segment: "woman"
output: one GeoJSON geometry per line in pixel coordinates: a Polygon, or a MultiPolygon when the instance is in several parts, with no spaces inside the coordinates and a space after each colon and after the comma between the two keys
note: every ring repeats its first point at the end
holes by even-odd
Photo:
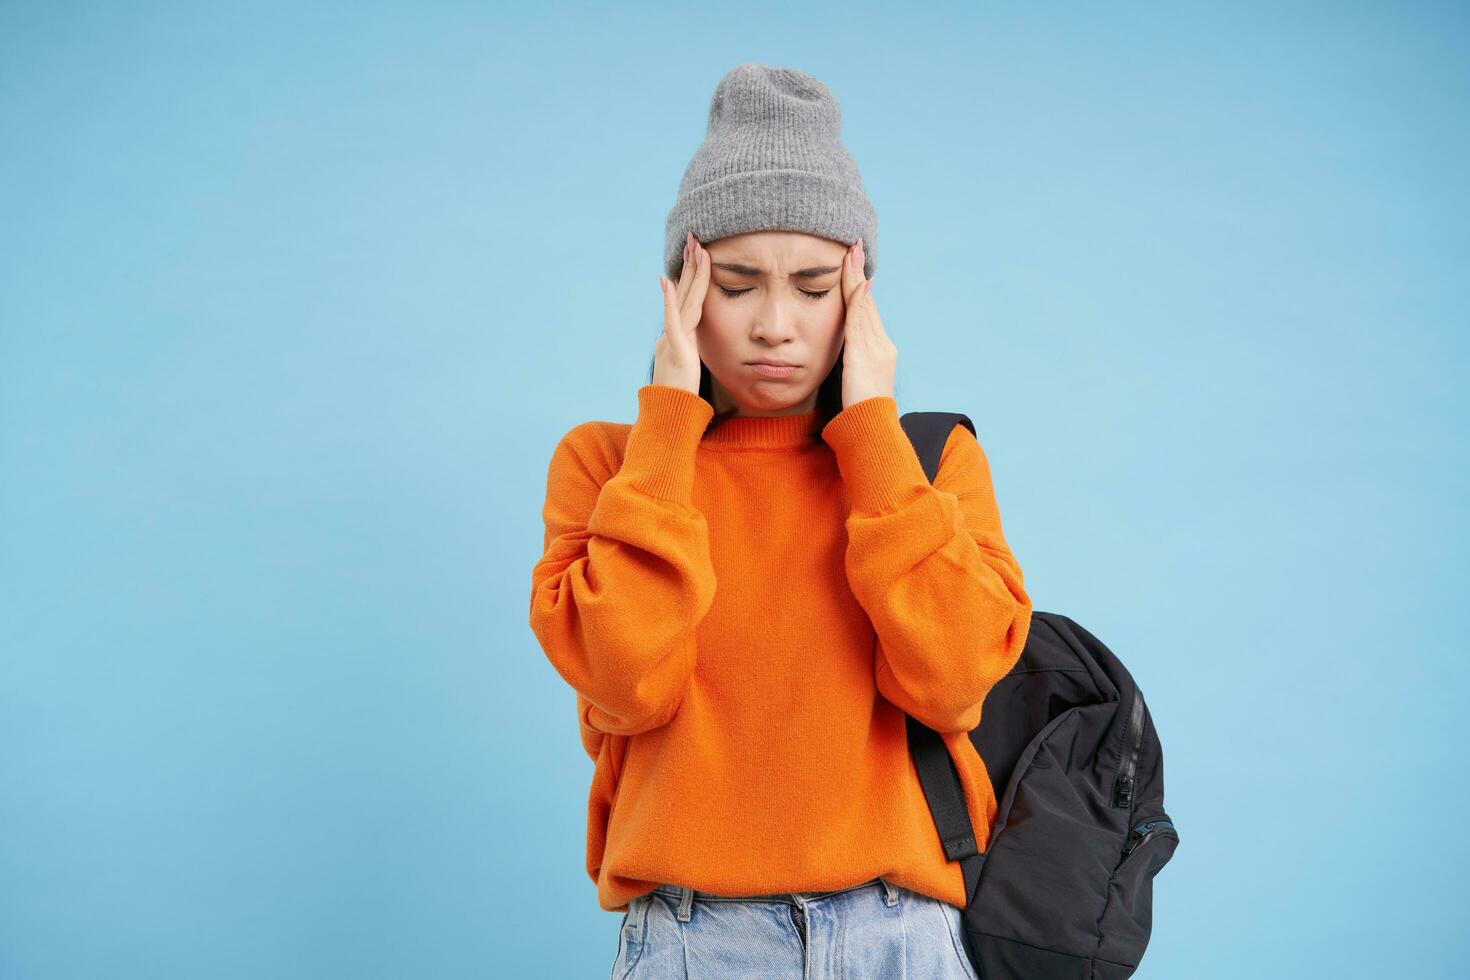
{"type": "Polygon", "coordinates": [[[906,712],[942,734],[958,771],[982,850],[997,806],[987,772],[967,733],[979,723],[983,698],[1020,657],[1032,613],[1021,572],[1003,537],[985,455],[967,427],[952,430],[932,487],[902,427],[893,393],[897,350],[884,332],[870,293],[876,219],[840,137],[840,108],[824,84],[797,70],[746,63],[724,76],[713,95],[706,138],[689,166],[667,224],[664,324],[634,423],[585,422],[566,432],[551,457],[545,507],[545,550],[534,571],[529,622],[555,669],[575,689],[582,745],[595,764],[589,803],[587,866],[604,910],[625,912],[613,977],[976,977],[963,946],[960,913],[966,899],[960,864],[947,860],[906,746],[906,712]]]}

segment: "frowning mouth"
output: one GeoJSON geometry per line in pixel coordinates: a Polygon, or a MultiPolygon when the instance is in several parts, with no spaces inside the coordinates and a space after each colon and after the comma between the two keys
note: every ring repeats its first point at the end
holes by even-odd
{"type": "Polygon", "coordinates": [[[780,362],[758,361],[749,363],[754,373],[764,377],[773,378],[785,378],[791,376],[797,369],[796,365],[780,362]]]}

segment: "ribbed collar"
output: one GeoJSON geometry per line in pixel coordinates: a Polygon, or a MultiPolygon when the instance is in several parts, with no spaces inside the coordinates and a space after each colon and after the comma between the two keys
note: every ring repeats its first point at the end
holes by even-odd
{"type": "Polygon", "coordinates": [[[813,436],[817,426],[818,412],[814,410],[806,413],[768,417],[734,416],[718,424],[702,438],[700,445],[724,449],[749,448],[774,449],[791,449],[819,444],[813,436]]]}

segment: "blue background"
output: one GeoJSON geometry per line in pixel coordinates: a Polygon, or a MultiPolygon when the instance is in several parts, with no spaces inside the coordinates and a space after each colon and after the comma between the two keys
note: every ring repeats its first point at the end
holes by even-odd
{"type": "Polygon", "coordinates": [[[880,217],[876,300],[899,351],[899,407],[969,412],[990,458],[1005,527],[1037,607],[1071,614],[1120,654],[1145,691],[1165,748],[1168,798],[1183,844],[1156,882],[1155,933],[1139,978],[1461,977],[1467,955],[1466,768],[1457,718],[1467,686],[1467,118],[1467,8],[1451,4],[848,5],[102,4],[5,3],[0,10],[0,975],[10,979],[606,976],[621,917],[600,910],[583,866],[589,762],[578,745],[573,698],[527,628],[530,568],[540,553],[546,465],[559,435],[586,418],[632,421],[660,326],[663,223],[720,76],[743,60],[798,67],[825,81],[844,105],[844,135],[880,217]]]}

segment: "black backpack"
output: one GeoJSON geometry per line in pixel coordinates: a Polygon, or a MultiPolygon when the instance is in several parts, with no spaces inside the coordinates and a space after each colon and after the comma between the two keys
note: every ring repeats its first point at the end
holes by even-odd
{"type": "MultiPolygon", "coordinates": [[[[938,734],[909,715],[908,740],[918,775],[948,857],[961,863],[968,896],[963,914],[965,948],[981,980],[1119,980],[1135,973],[1151,933],[1153,878],[1172,857],[1180,838],[1163,805],[1162,749],[1141,692],[1118,658],[1098,639],[1066,616],[1034,610],[1028,639],[1016,666],[987,694],[980,725],[968,734],[987,767],[999,805],[987,850],[980,853],[955,768],[938,734]]],[[[900,419],[932,483],[946,439],[958,423],[976,432],[970,418],[960,413],[908,412],[900,419]]]]}

